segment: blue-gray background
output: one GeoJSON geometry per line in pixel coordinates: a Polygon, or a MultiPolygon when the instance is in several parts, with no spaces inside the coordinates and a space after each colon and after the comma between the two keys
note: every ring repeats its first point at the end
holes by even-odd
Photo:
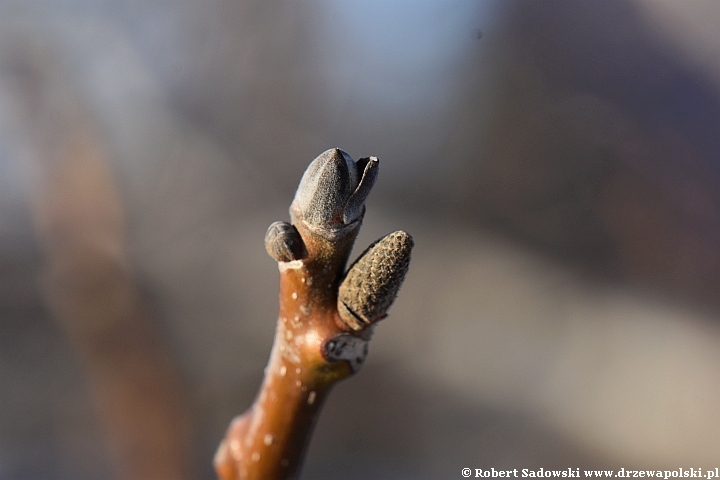
{"type": "MultiPolygon", "coordinates": [[[[52,80],[86,107],[103,135],[127,220],[127,246],[138,283],[150,293],[187,387],[194,414],[194,461],[200,478],[212,478],[211,457],[231,417],[248,407],[258,387],[271,344],[277,305],[277,268],[264,252],[262,238],[269,223],[284,219],[296,185],[306,165],[323,150],[337,145],[355,157],[378,155],[382,165],[358,244],[360,248],[389,231],[404,228],[417,240],[409,276],[389,317],[376,331],[368,362],[359,375],[334,389],[316,431],[305,468],[305,479],[459,479],[462,467],[526,468],[577,467],[709,468],[720,465],[720,322],[720,189],[720,4],[714,1],[499,2],[335,1],[282,2],[218,0],[168,2],[7,0],[0,2],[0,57],[40,50],[52,61],[52,80]]],[[[111,475],[78,361],[42,299],[37,282],[42,257],[31,226],[32,175],[21,158],[14,95],[0,73],[0,479],[98,479],[111,475]]]]}

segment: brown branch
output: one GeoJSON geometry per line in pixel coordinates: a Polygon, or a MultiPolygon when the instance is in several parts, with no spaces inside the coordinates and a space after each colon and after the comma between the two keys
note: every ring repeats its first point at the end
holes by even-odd
{"type": "Polygon", "coordinates": [[[177,369],[163,340],[158,323],[135,283],[126,258],[123,209],[107,163],[107,154],[87,111],[75,99],[61,79],[50,58],[22,52],[9,65],[20,87],[17,97],[27,114],[22,126],[27,139],[28,165],[35,174],[33,214],[37,237],[44,256],[43,285],[48,304],[81,360],[117,478],[131,480],[177,480],[188,478],[190,429],[189,410],[177,369]]]}
{"type": "Polygon", "coordinates": [[[372,157],[356,162],[339,149],[331,149],[319,156],[308,168],[302,179],[291,208],[292,225],[282,222],[272,224],[265,239],[268,252],[279,262],[280,276],[279,316],[273,348],[260,392],[251,408],[232,422],[215,458],[216,471],[222,480],[249,479],[286,479],[297,478],[311,432],[325,398],[334,383],[353,374],[363,364],[374,323],[384,318],[403,280],[409,262],[412,239],[405,232],[396,232],[371,245],[344,277],[345,266],[364,215],[364,202],[377,176],[378,160],[372,157]]]}

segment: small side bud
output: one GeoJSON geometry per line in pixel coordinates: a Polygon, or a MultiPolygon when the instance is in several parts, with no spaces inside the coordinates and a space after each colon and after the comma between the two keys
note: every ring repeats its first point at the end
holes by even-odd
{"type": "Polygon", "coordinates": [[[359,331],[385,317],[399,290],[409,267],[410,254],[414,244],[411,236],[403,231],[397,231],[386,236],[371,245],[355,262],[350,268],[340,286],[337,305],[339,314],[343,322],[352,330],[359,331]]]}
{"type": "Polygon", "coordinates": [[[328,341],[324,346],[323,355],[328,361],[333,362],[344,360],[348,362],[353,372],[357,372],[365,361],[368,353],[368,341],[362,338],[357,337],[351,334],[341,334],[328,341]]]}
{"type": "Polygon", "coordinates": [[[265,236],[265,246],[268,253],[272,258],[279,262],[288,262],[301,259],[307,255],[304,243],[300,234],[294,226],[286,222],[278,221],[270,225],[265,236]]]}

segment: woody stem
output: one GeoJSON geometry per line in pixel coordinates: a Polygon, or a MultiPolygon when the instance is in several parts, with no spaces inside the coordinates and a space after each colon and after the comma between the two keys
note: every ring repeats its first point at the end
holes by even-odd
{"type": "Polygon", "coordinates": [[[349,362],[328,360],[323,353],[326,344],[340,335],[347,334],[347,329],[339,319],[336,305],[338,284],[354,239],[357,233],[357,228],[341,239],[330,241],[310,231],[299,223],[298,229],[304,240],[309,255],[302,260],[280,263],[280,310],[273,347],[260,391],[251,408],[232,422],[215,458],[215,466],[221,480],[250,479],[289,479],[297,477],[312,430],[326,394],[334,383],[353,374],[349,362]]]}

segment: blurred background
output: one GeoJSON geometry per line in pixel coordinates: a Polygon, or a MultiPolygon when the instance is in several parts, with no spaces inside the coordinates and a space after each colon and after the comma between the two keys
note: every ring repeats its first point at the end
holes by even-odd
{"type": "Polygon", "coordinates": [[[75,479],[132,478],[132,459],[166,466],[147,478],[215,478],[210,461],[231,419],[251,405],[269,355],[277,312],[277,267],[264,251],[263,236],[269,223],[285,219],[296,185],[310,160],[337,145],[355,158],[378,155],[382,172],[371,197],[356,251],[388,232],[404,228],[416,242],[409,274],[389,317],[377,328],[366,364],[357,376],[335,387],[317,426],[303,472],[307,479],[458,479],[462,468],[714,468],[720,465],[720,194],[720,5],[715,1],[341,1],[274,2],[221,0],[158,2],[91,0],[3,0],[0,4],[0,479],[75,479]]]}

